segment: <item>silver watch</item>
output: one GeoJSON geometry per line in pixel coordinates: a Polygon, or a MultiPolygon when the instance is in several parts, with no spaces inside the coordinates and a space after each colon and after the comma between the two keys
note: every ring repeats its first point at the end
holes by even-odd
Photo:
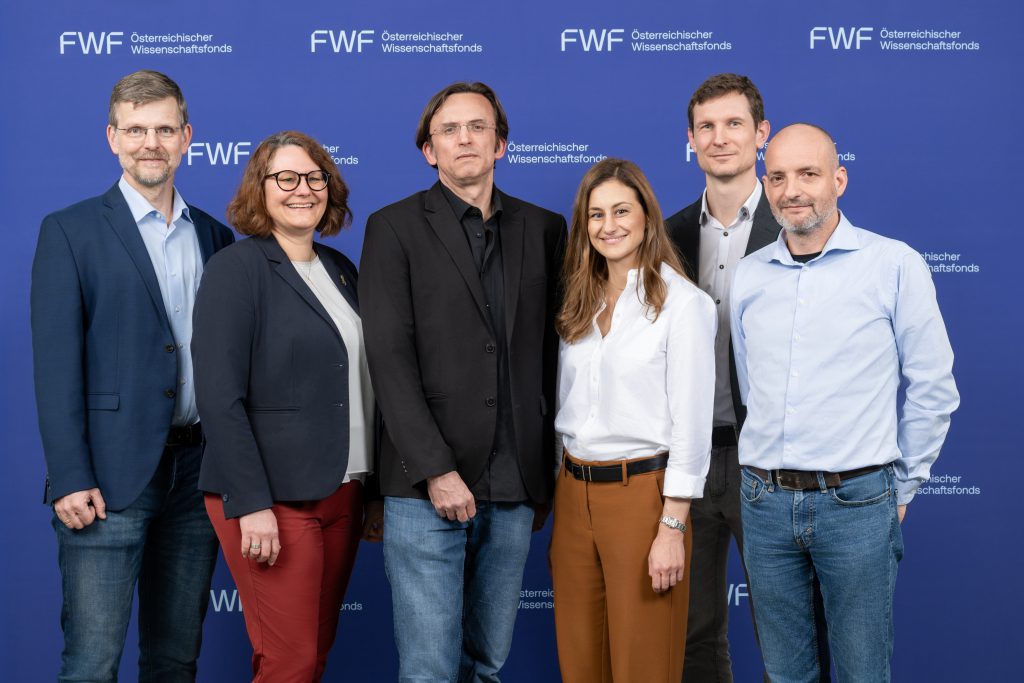
{"type": "Polygon", "coordinates": [[[662,515],[659,520],[660,523],[668,527],[679,531],[685,533],[687,528],[685,523],[674,517],[667,515],[662,515]]]}

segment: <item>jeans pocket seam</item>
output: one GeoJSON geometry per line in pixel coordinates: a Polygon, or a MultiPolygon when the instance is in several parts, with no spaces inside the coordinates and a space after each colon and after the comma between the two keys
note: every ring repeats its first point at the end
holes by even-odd
{"type": "Polygon", "coordinates": [[[886,490],[877,496],[864,500],[852,501],[844,500],[838,496],[835,489],[829,489],[830,495],[833,501],[842,506],[849,507],[861,507],[878,504],[888,499],[892,493],[892,487],[887,485],[886,490]]]}

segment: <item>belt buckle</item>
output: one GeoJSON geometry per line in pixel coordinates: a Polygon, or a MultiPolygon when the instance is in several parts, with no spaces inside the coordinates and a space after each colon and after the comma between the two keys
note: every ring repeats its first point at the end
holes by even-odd
{"type": "Polygon", "coordinates": [[[786,475],[782,469],[772,470],[772,477],[775,481],[777,485],[786,490],[803,490],[798,487],[799,482],[790,480],[786,475]]]}
{"type": "Polygon", "coordinates": [[[582,465],[583,470],[584,480],[585,481],[593,482],[592,466],[588,465],[582,465]]]}

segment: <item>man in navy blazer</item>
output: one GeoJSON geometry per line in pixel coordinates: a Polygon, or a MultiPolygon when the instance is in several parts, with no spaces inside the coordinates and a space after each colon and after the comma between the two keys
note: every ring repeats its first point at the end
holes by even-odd
{"type": "Polygon", "coordinates": [[[36,399],[47,472],[45,503],[52,505],[63,596],[61,623],[65,641],[59,680],[114,681],[116,677],[137,582],[139,593],[139,681],[193,681],[218,545],[196,484],[204,444],[195,405],[190,352],[192,305],[206,259],[233,240],[232,232],[205,213],[185,203],[172,181],[192,135],[182,91],[169,77],[154,71],[138,71],[122,78],[112,90],[106,139],[124,171],[118,183],[105,193],[49,215],[42,222],[32,273],[31,311],[36,399]]]}

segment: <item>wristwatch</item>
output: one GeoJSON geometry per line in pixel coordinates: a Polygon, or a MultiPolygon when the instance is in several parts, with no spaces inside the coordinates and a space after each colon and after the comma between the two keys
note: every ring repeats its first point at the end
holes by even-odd
{"type": "Polygon", "coordinates": [[[667,515],[662,515],[659,520],[660,523],[668,527],[679,531],[685,533],[687,528],[685,523],[674,517],[667,515]]]}

